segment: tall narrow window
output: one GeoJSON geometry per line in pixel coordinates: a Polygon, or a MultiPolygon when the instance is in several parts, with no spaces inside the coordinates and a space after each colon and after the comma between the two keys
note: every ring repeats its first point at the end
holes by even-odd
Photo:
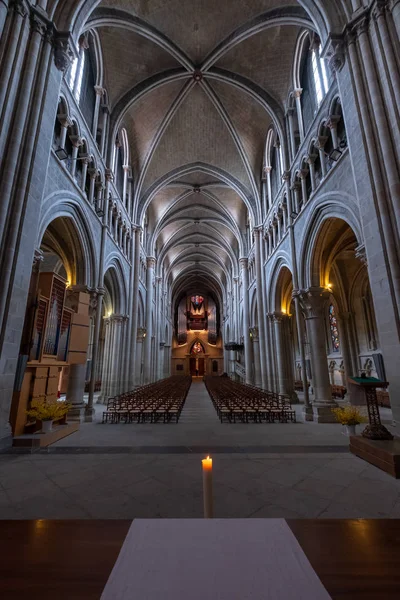
{"type": "Polygon", "coordinates": [[[333,304],[330,304],[329,309],[329,319],[330,331],[333,349],[334,352],[338,352],[340,347],[338,327],[337,326],[337,320],[335,308],[333,304]]]}
{"type": "Polygon", "coordinates": [[[316,96],[318,105],[320,105],[324,96],[321,78],[319,73],[318,64],[319,57],[317,54],[316,50],[312,50],[312,65],[314,81],[316,96]]]}
{"type": "Polygon", "coordinates": [[[325,94],[328,92],[329,88],[328,77],[325,60],[321,57],[321,46],[319,49],[319,60],[321,68],[323,84],[324,86],[325,94]]]}
{"type": "Polygon", "coordinates": [[[85,64],[85,51],[83,51],[80,60],[79,66],[79,70],[77,74],[77,79],[75,89],[75,96],[79,104],[82,90],[82,86],[83,76],[85,64]]]}

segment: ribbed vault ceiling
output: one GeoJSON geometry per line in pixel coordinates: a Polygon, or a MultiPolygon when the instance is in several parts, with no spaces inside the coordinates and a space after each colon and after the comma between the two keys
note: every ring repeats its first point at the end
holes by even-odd
{"type": "Polygon", "coordinates": [[[163,0],[103,0],[92,13],[86,28],[97,29],[103,56],[104,84],[108,92],[114,132],[122,126],[127,129],[131,150],[137,222],[147,223],[147,253],[157,255],[159,263],[178,291],[184,279],[220,282],[220,292],[238,272],[238,258],[248,252],[246,229],[249,217],[253,226],[260,222],[260,184],[266,135],[271,124],[282,128],[286,99],[291,83],[294,54],[298,33],[307,26],[312,27],[310,17],[297,1],[265,0],[163,0]],[[193,76],[200,71],[200,82],[193,76]]]}

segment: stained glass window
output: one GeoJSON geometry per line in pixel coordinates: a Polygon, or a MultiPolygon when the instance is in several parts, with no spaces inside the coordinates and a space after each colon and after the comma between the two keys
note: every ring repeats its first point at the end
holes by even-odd
{"type": "Polygon", "coordinates": [[[198,295],[191,297],[191,301],[195,309],[199,309],[201,306],[204,300],[204,299],[202,296],[198,295]]]}
{"type": "Polygon", "coordinates": [[[330,303],[329,310],[329,318],[330,330],[333,347],[333,351],[338,352],[340,347],[339,336],[336,313],[334,305],[330,303]]]}
{"type": "Polygon", "coordinates": [[[204,352],[204,350],[201,343],[198,341],[194,343],[192,347],[192,353],[195,354],[196,354],[204,352]]]}

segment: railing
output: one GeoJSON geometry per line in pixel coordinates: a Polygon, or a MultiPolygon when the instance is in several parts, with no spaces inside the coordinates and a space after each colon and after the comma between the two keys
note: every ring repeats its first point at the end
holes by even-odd
{"type": "Polygon", "coordinates": [[[241,377],[241,378],[245,379],[245,373],[246,375],[245,367],[240,363],[236,361],[235,364],[235,373],[241,377]]]}

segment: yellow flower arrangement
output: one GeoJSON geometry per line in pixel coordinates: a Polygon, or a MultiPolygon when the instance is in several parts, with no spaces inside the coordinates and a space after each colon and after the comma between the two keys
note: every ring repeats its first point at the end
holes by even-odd
{"type": "Polygon", "coordinates": [[[30,409],[26,411],[27,415],[41,421],[56,420],[60,419],[68,412],[70,405],[65,401],[49,400],[45,397],[31,400],[30,409]]]}
{"type": "Polygon", "coordinates": [[[361,414],[359,410],[354,406],[348,405],[332,409],[332,411],[335,416],[337,421],[343,425],[357,425],[361,423],[368,422],[365,416],[361,414]]]}

